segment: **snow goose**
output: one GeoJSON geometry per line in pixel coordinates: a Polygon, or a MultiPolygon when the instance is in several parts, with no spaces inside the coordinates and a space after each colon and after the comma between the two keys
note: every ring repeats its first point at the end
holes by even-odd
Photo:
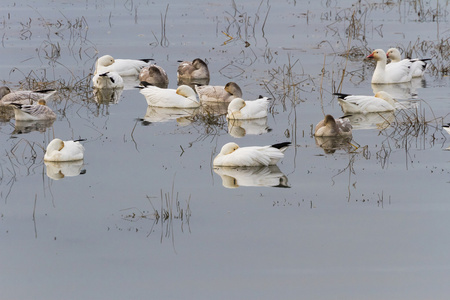
{"type": "Polygon", "coordinates": [[[289,142],[285,142],[268,146],[258,146],[244,147],[240,148],[236,143],[231,142],[224,145],[219,154],[215,158],[213,162],[214,166],[232,167],[245,166],[253,167],[260,166],[264,166],[275,165],[278,161],[284,157],[284,152],[291,143],[289,142]]]}
{"type": "Polygon", "coordinates": [[[143,67],[148,66],[150,59],[141,59],[137,60],[133,59],[115,59],[109,55],[105,55],[97,59],[96,64],[96,68],[94,74],[102,74],[108,72],[117,72],[121,76],[138,76],[140,72],[143,67]]]}
{"type": "Polygon", "coordinates": [[[177,70],[177,78],[197,79],[201,79],[210,78],[209,70],[207,65],[202,59],[198,58],[197,58],[192,61],[184,61],[180,62],[180,63],[177,70]]]}
{"type": "Polygon", "coordinates": [[[267,97],[263,97],[256,100],[246,101],[241,98],[236,98],[231,101],[228,107],[227,114],[227,119],[254,119],[267,117],[268,111],[268,106],[269,102],[267,97]]]}
{"type": "Polygon", "coordinates": [[[8,105],[12,103],[23,104],[32,104],[37,101],[41,99],[47,99],[57,91],[51,89],[32,91],[15,91],[11,92],[8,88],[9,92],[2,97],[0,101],[0,105],[8,105]]]}
{"type": "Polygon", "coordinates": [[[346,117],[342,117],[337,119],[330,115],[326,115],[325,118],[318,123],[315,128],[315,136],[332,136],[337,137],[344,136],[348,136],[352,135],[352,126],[349,121],[346,117]]]}
{"type": "Polygon", "coordinates": [[[338,101],[344,113],[363,113],[380,112],[391,111],[395,110],[396,101],[391,95],[384,91],[380,91],[373,96],[359,95],[355,95],[336,93],[332,94],[338,96],[338,101]]]}
{"type": "MultiPolygon", "coordinates": [[[[403,59],[409,61],[412,63],[411,68],[412,77],[422,77],[424,74],[426,70],[428,63],[426,62],[432,59],[428,58],[424,59],[419,59],[418,58],[414,59],[403,59]]],[[[392,64],[398,63],[402,61],[400,51],[396,48],[391,48],[386,52],[387,58],[391,59],[391,63],[386,66],[388,66],[392,64]]]]}
{"type": "Polygon", "coordinates": [[[250,187],[276,187],[289,188],[288,179],[275,164],[271,166],[249,167],[215,167],[214,172],[220,176],[222,180],[222,185],[227,188],[250,187]]]}
{"type": "Polygon", "coordinates": [[[159,107],[186,108],[192,108],[199,107],[200,105],[195,92],[192,88],[186,85],[182,85],[176,89],[164,89],[154,86],[150,85],[145,82],[141,82],[143,86],[139,86],[140,90],[140,93],[144,95],[147,101],[148,105],[153,106],[159,107]]]}
{"type": "Polygon", "coordinates": [[[56,119],[56,114],[52,110],[52,109],[46,106],[46,102],[44,99],[40,99],[37,104],[31,104],[31,105],[16,103],[11,103],[10,106],[12,106],[14,110],[15,116],[15,121],[27,121],[48,120],[52,120],[56,119]]]}
{"type": "Polygon", "coordinates": [[[78,140],[76,141],[62,141],[61,139],[55,138],[48,145],[44,157],[44,161],[74,161],[83,159],[84,155],[84,147],[80,144],[78,140]]]}
{"type": "Polygon", "coordinates": [[[153,64],[151,65],[143,68],[140,73],[139,76],[139,81],[142,82],[146,82],[153,85],[157,86],[161,88],[167,88],[169,83],[169,80],[167,75],[165,71],[162,67],[153,64]]]}
{"type": "Polygon", "coordinates": [[[371,54],[367,56],[367,58],[376,60],[377,64],[372,77],[372,84],[392,84],[397,83],[410,82],[412,78],[411,71],[411,67],[412,63],[406,60],[395,64],[386,65],[387,60],[386,53],[381,49],[375,49],[371,54]]]}
{"type": "Polygon", "coordinates": [[[209,102],[229,102],[236,98],[242,98],[242,91],[238,84],[234,82],[229,82],[224,86],[217,86],[207,85],[201,86],[195,85],[195,89],[199,97],[200,101],[209,102]]]}
{"type": "Polygon", "coordinates": [[[124,82],[122,77],[116,72],[112,71],[110,71],[103,73],[99,74],[99,73],[95,74],[92,79],[93,81],[93,85],[95,88],[102,89],[117,89],[124,88],[124,82]]]}

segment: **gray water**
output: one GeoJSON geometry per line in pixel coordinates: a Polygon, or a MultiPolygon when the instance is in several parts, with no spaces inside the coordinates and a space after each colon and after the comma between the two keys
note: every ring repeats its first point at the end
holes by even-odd
{"type": "Polygon", "coordinates": [[[446,299],[449,293],[450,255],[449,154],[450,138],[440,127],[450,121],[448,62],[449,45],[448,1],[403,1],[371,4],[347,1],[247,1],[225,2],[77,1],[58,3],[48,1],[6,2],[2,4],[0,75],[4,85],[14,89],[58,88],[58,92],[48,104],[59,116],[50,127],[28,132],[7,116],[1,118],[0,245],[0,287],[2,299],[122,299],[127,298],[206,299],[446,299]],[[144,97],[132,87],[123,91],[117,103],[97,103],[90,80],[96,59],[107,53],[116,58],[151,58],[169,73],[169,88],[175,88],[178,60],[191,60],[198,57],[208,60],[213,85],[222,85],[232,80],[242,87],[245,100],[264,95],[272,97],[267,125],[258,123],[253,129],[230,131],[224,115],[212,115],[200,110],[188,113],[187,117],[159,122],[166,112],[148,108],[144,97]],[[402,98],[414,107],[385,117],[391,125],[379,125],[354,121],[353,143],[331,151],[318,147],[310,129],[328,113],[337,117],[343,114],[333,92],[372,95],[371,75],[375,66],[365,58],[374,48],[411,50],[414,57],[433,57],[431,66],[412,94],[402,98]],[[211,162],[224,143],[232,141],[244,146],[292,142],[277,170],[259,170],[284,174],[288,187],[252,186],[226,187],[211,162]],[[51,177],[43,160],[45,146],[55,137],[66,139],[86,138],[84,164],[72,167],[71,175],[58,180],[51,177]]]}

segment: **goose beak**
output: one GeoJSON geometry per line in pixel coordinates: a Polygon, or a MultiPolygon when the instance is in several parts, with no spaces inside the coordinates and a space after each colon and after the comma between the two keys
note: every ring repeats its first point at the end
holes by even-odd
{"type": "Polygon", "coordinates": [[[366,57],[367,58],[374,58],[374,53],[372,52],[371,54],[366,57]]]}

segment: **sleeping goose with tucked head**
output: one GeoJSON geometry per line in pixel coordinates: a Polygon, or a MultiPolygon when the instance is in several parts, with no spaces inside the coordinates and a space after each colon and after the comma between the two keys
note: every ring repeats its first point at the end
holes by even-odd
{"type": "Polygon", "coordinates": [[[23,104],[32,104],[36,102],[41,99],[47,99],[57,91],[53,89],[38,90],[34,91],[11,91],[9,88],[5,87],[5,89],[1,90],[0,93],[4,93],[4,95],[0,101],[0,105],[8,105],[12,103],[23,104]]]}
{"type": "Polygon", "coordinates": [[[55,138],[48,145],[44,157],[44,161],[74,161],[83,159],[85,150],[78,140],[74,141],[62,141],[61,139],[55,138]]]}
{"type": "Polygon", "coordinates": [[[56,115],[50,107],[46,106],[46,102],[44,99],[40,99],[37,104],[31,104],[31,105],[16,103],[11,103],[10,106],[12,106],[14,110],[15,116],[15,121],[31,121],[48,120],[52,120],[56,119],[56,115]]]}
{"type": "Polygon", "coordinates": [[[392,111],[396,109],[397,102],[391,95],[383,91],[379,91],[374,96],[362,95],[354,95],[338,93],[333,93],[338,96],[338,101],[344,113],[362,113],[364,114],[374,112],[379,112],[392,111]]]}
{"type": "Polygon", "coordinates": [[[398,63],[386,65],[387,61],[386,53],[381,49],[375,49],[371,54],[366,57],[370,59],[374,59],[377,63],[373,74],[371,83],[376,84],[392,84],[399,83],[410,82],[412,78],[411,69],[412,62],[405,60],[398,63]]]}
{"type": "Polygon", "coordinates": [[[207,65],[202,59],[198,58],[197,58],[192,61],[184,61],[180,62],[180,63],[177,70],[177,78],[191,79],[203,79],[210,78],[209,70],[207,65]]]}
{"type": "Polygon", "coordinates": [[[251,167],[260,166],[266,166],[275,165],[278,161],[284,157],[284,153],[291,142],[285,142],[268,146],[263,146],[239,147],[235,142],[231,142],[224,145],[219,154],[215,158],[213,162],[214,166],[232,167],[245,166],[251,167]]]}
{"type": "Polygon", "coordinates": [[[186,85],[181,85],[176,89],[164,89],[154,86],[150,85],[145,82],[141,82],[142,86],[139,86],[141,95],[144,95],[147,101],[148,105],[153,106],[161,107],[180,108],[195,108],[201,106],[194,91],[192,88],[186,85]]]}
{"type": "Polygon", "coordinates": [[[330,115],[326,115],[324,119],[319,122],[316,126],[314,135],[317,136],[337,137],[348,136],[352,135],[352,126],[348,118],[343,117],[336,119],[330,115]]]}
{"type": "Polygon", "coordinates": [[[147,67],[142,68],[142,69],[139,75],[139,81],[142,82],[146,82],[152,85],[157,86],[161,88],[167,88],[169,83],[169,80],[167,75],[164,69],[161,67],[157,65],[152,64],[147,67]]]}
{"type": "Polygon", "coordinates": [[[427,69],[427,65],[428,65],[427,61],[431,60],[430,58],[420,59],[419,58],[413,59],[409,59],[407,58],[402,60],[401,57],[400,51],[396,48],[391,48],[387,51],[386,56],[392,61],[386,66],[388,67],[392,64],[394,64],[399,63],[405,60],[410,62],[412,63],[411,68],[412,77],[422,77],[427,69]]]}
{"type": "Polygon", "coordinates": [[[195,85],[195,89],[199,97],[200,101],[207,102],[223,102],[227,103],[231,101],[236,98],[242,98],[242,91],[238,84],[234,82],[228,82],[225,86],[199,85],[195,85]]]}
{"type": "Polygon", "coordinates": [[[267,97],[263,97],[256,100],[246,101],[241,98],[236,98],[232,100],[228,106],[227,115],[227,119],[255,119],[267,117],[268,113],[268,107],[269,101],[267,97]]]}

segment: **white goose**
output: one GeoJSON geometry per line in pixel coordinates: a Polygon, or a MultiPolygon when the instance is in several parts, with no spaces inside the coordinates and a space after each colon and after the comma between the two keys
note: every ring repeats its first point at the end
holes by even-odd
{"type": "Polygon", "coordinates": [[[263,97],[256,100],[250,101],[246,101],[241,98],[236,98],[231,101],[228,107],[228,111],[227,116],[228,119],[254,119],[267,117],[268,113],[268,106],[269,102],[267,97],[263,97]]]}
{"type": "Polygon", "coordinates": [[[52,89],[32,91],[12,91],[6,87],[0,92],[4,94],[0,101],[0,105],[8,105],[12,103],[25,104],[32,104],[37,101],[41,99],[47,99],[57,91],[52,89]]]}
{"type": "Polygon", "coordinates": [[[207,65],[202,59],[198,58],[197,58],[192,61],[184,61],[180,62],[180,63],[177,70],[177,78],[196,79],[201,79],[210,78],[210,75],[209,70],[207,65]]]}
{"type": "Polygon", "coordinates": [[[344,113],[364,113],[392,111],[395,110],[397,101],[389,94],[383,91],[380,91],[373,96],[361,95],[355,95],[336,93],[332,94],[338,96],[338,101],[341,106],[344,113]]]}
{"type": "Polygon", "coordinates": [[[209,102],[229,102],[236,98],[242,98],[242,91],[238,84],[234,82],[229,82],[224,86],[217,86],[207,85],[201,86],[195,85],[195,89],[199,97],[200,101],[209,102]]]}
{"type": "Polygon", "coordinates": [[[159,66],[153,64],[143,68],[142,69],[139,75],[139,81],[142,82],[146,82],[152,85],[159,86],[157,87],[163,88],[167,88],[169,83],[169,80],[167,74],[163,68],[159,66]]]}
{"type": "Polygon", "coordinates": [[[94,74],[102,74],[108,72],[117,72],[121,76],[138,76],[142,68],[149,65],[149,61],[152,59],[141,59],[137,60],[131,59],[115,59],[109,55],[105,55],[97,59],[96,64],[96,68],[94,74]]]}
{"type": "Polygon", "coordinates": [[[213,162],[214,166],[232,167],[245,166],[249,166],[253,167],[258,166],[264,166],[275,165],[278,161],[284,157],[284,152],[291,143],[289,142],[285,142],[268,146],[260,146],[244,147],[240,148],[235,142],[231,142],[224,145],[219,154],[215,158],[213,162]]]}
{"type": "MultiPolygon", "coordinates": [[[[420,59],[416,58],[417,59],[403,59],[412,62],[411,69],[412,77],[422,77],[424,74],[426,70],[428,64],[427,61],[432,59],[428,58],[424,59],[420,59]]],[[[386,66],[397,63],[402,62],[400,51],[396,48],[391,48],[386,52],[387,58],[391,59],[391,63],[386,66]]]]}
{"type": "Polygon", "coordinates": [[[325,118],[318,123],[315,128],[315,136],[320,136],[318,137],[324,136],[335,137],[348,136],[352,135],[352,126],[350,122],[346,117],[342,117],[337,119],[330,115],[326,115],[325,118]]]}
{"type": "Polygon", "coordinates": [[[124,82],[122,77],[116,72],[112,71],[107,71],[109,72],[95,74],[92,79],[94,87],[100,89],[117,89],[124,88],[124,82]]]}
{"type": "Polygon", "coordinates": [[[197,98],[195,91],[190,87],[186,85],[182,85],[176,89],[164,89],[154,86],[150,85],[146,85],[143,81],[144,86],[139,86],[140,90],[140,93],[144,95],[147,101],[148,105],[153,106],[161,107],[182,108],[195,108],[200,106],[200,103],[197,98]]]}
{"type": "Polygon", "coordinates": [[[44,99],[40,99],[37,104],[33,104],[29,105],[17,103],[11,103],[10,106],[12,106],[14,110],[15,116],[15,121],[29,121],[48,120],[52,120],[56,119],[56,114],[52,110],[52,109],[46,106],[46,102],[44,99]]]}
{"type": "Polygon", "coordinates": [[[57,138],[51,141],[48,145],[44,157],[44,161],[74,161],[83,159],[84,155],[84,147],[77,141],[63,141],[57,138]]]}
{"type": "Polygon", "coordinates": [[[375,49],[371,54],[366,57],[370,59],[375,59],[377,62],[376,67],[373,74],[371,83],[376,84],[393,84],[397,83],[410,82],[412,78],[411,69],[412,62],[405,60],[395,64],[386,65],[387,60],[386,53],[381,49],[375,49]]]}

